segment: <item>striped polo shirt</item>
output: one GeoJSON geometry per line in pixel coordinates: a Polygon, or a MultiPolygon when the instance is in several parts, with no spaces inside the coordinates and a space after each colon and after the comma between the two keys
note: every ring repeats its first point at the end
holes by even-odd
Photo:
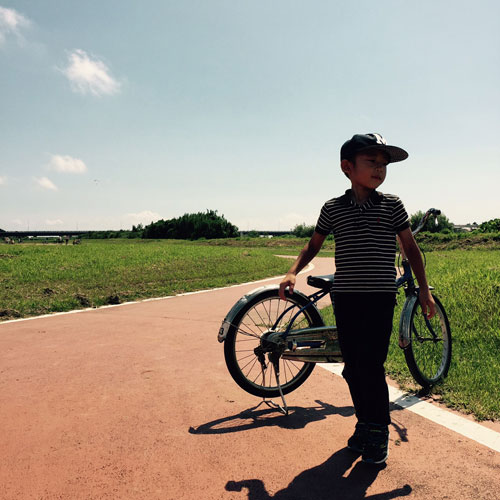
{"type": "Polygon", "coordinates": [[[408,215],[401,200],[397,196],[373,191],[367,201],[359,206],[351,199],[351,190],[347,190],[343,196],[329,200],[323,206],[315,230],[324,236],[333,233],[335,244],[335,262],[336,268],[333,292],[396,292],[396,272],[395,265],[396,243],[396,233],[409,227],[408,215]]]}

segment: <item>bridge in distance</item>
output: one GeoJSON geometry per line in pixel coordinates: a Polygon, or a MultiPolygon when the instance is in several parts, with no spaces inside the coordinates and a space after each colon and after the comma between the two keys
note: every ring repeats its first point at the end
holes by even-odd
{"type": "MultiPolygon", "coordinates": [[[[32,231],[0,231],[0,237],[8,237],[17,239],[31,237],[51,237],[78,236],[89,235],[93,233],[106,232],[118,232],[118,230],[84,230],[86,231],[78,230],[32,231]]],[[[263,236],[281,236],[290,234],[290,231],[275,231],[271,230],[269,231],[256,231],[263,236]]],[[[250,233],[254,233],[254,231],[240,231],[240,234],[244,236],[250,233]]]]}
{"type": "Polygon", "coordinates": [[[39,237],[78,236],[90,234],[95,231],[63,230],[58,230],[56,231],[4,231],[0,232],[0,237],[20,238],[33,237],[39,237]]]}

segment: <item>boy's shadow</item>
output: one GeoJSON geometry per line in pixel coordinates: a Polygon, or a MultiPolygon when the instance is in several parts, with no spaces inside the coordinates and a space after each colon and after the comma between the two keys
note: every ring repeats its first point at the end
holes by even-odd
{"type": "Polygon", "coordinates": [[[388,500],[409,495],[413,489],[407,484],[388,492],[366,496],[366,492],[384,466],[375,466],[357,462],[346,478],[344,474],[348,471],[359,456],[345,448],[335,453],[324,463],[301,473],[284,489],[271,496],[267,491],[262,480],[252,479],[237,481],[228,481],[225,487],[227,491],[240,492],[245,488],[248,492],[247,500],[307,500],[311,499],[320,500],[359,500],[363,499],[378,500],[388,500]]]}
{"type": "Polygon", "coordinates": [[[309,423],[324,419],[329,415],[340,415],[346,417],[354,415],[354,410],[352,406],[338,407],[316,400],[317,406],[308,408],[294,407],[289,407],[289,416],[282,415],[273,408],[268,408],[258,409],[262,403],[256,407],[245,410],[235,415],[221,418],[201,425],[197,427],[189,427],[189,433],[194,434],[221,434],[244,431],[246,430],[269,426],[276,426],[288,429],[302,429],[309,423]]]}

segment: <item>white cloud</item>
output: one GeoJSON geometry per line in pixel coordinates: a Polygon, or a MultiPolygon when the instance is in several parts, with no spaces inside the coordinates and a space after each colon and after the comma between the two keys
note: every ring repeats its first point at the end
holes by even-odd
{"type": "Polygon", "coordinates": [[[60,219],[53,219],[55,220],[50,219],[46,219],[45,222],[45,224],[50,226],[61,225],[65,223],[60,219]]]}
{"type": "Polygon", "coordinates": [[[12,34],[17,37],[18,41],[22,41],[21,29],[28,26],[32,23],[16,10],[2,7],[0,7],[0,45],[4,43],[8,35],[12,34]]]}
{"type": "Polygon", "coordinates": [[[80,49],[77,49],[68,55],[69,62],[68,66],[62,70],[63,74],[68,78],[74,91],[84,94],[91,94],[97,96],[116,94],[120,89],[121,84],[111,76],[109,69],[104,62],[87,54],[86,52],[80,49]]]}
{"type": "Polygon", "coordinates": [[[0,186],[2,185],[6,185],[7,183],[7,177],[3,176],[0,176],[0,186]]]}
{"type": "Polygon", "coordinates": [[[145,210],[138,213],[130,213],[126,214],[126,219],[135,225],[139,223],[145,224],[149,224],[160,219],[160,215],[158,213],[151,211],[145,210]]]}
{"type": "Polygon", "coordinates": [[[34,178],[35,182],[41,187],[45,189],[57,191],[58,189],[57,187],[51,180],[46,177],[43,177],[39,178],[34,178]]]}
{"type": "Polygon", "coordinates": [[[82,160],[66,155],[52,155],[49,165],[49,168],[58,172],[79,174],[84,173],[88,170],[85,164],[82,160]]]}

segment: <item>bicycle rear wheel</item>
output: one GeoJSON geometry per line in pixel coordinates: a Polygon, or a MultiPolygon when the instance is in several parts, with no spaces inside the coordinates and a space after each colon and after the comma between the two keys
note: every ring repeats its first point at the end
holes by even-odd
{"type": "Polygon", "coordinates": [[[407,312],[410,316],[410,321],[405,322],[406,331],[399,333],[410,341],[408,345],[404,350],[405,358],[409,369],[413,377],[424,389],[428,389],[446,377],[451,363],[452,345],[451,332],[448,319],[443,306],[437,297],[433,295],[436,305],[436,315],[429,320],[424,317],[418,299],[414,300],[413,306],[407,312]]]}
{"type": "MultiPolygon", "coordinates": [[[[295,293],[291,294],[286,291],[287,301],[283,301],[279,298],[278,289],[267,289],[258,294],[244,306],[229,328],[225,342],[224,349],[226,364],[231,375],[238,385],[251,394],[261,397],[273,397],[280,396],[272,363],[267,362],[267,368],[264,372],[254,349],[261,345],[261,337],[272,328],[280,316],[287,308],[291,308],[280,320],[274,331],[284,331],[295,314],[309,302],[306,298],[295,293]]],[[[279,362],[280,380],[281,389],[284,395],[294,390],[304,383],[314,369],[315,363],[284,359],[280,358],[279,362]]],[[[293,323],[293,329],[324,325],[321,317],[315,308],[311,306],[302,312],[293,323]]]]}

